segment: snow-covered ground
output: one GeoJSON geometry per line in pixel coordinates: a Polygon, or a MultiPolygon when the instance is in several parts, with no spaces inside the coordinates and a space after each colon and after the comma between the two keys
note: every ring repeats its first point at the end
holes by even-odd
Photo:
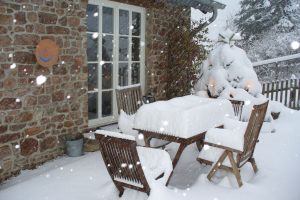
{"type": "MultiPolygon", "coordinates": [[[[245,200],[250,199],[263,200],[267,199],[278,200],[288,199],[289,200],[300,200],[299,182],[300,174],[300,112],[286,109],[281,114],[280,118],[274,124],[277,132],[273,133],[262,132],[260,136],[260,141],[256,148],[255,157],[259,170],[258,174],[254,174],[250,164],[245,165],[241,171],[244,186],[239,189],[232,174],[222,171],[214,177],[214,182],[209,182],[206,177],[210,167],[201,165],[195,160],[198,154],[195,144],[186,149],[179,162],[173,176],[169,186],[165,187],[159,184],[155,186],[152,190],[149,198],[143,193],[130,190],[126,190],[122,199],[132,200],[157,199],[172,200],[187,199],[192,200],[205,199],[210,200],[241,199],[245,200]]],[[[93,152],[77,158],[62,157],[53,161],[49,162],[35,170],[28,170],[22,171],[21,175],[6,182],[0,186],[0,200],[80,200],[84,199],[89,200],[103,199],[108,200],[113,200],[118,199],[118,193],[107,172],[99,152],[93,152]]],[[[173,144],[168,146],[168,150],[173,156],[176,145],[173,144]]]]}

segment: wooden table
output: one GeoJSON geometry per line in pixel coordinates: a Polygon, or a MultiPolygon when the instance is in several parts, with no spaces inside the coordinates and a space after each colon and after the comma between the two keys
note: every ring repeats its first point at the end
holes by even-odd
{"type": "Polygon", "coordinates": [[[165,140],[171,142],[179,143],[180,144],[175,156],[172,162],[173,166],[173,170],[169,177],[168,181],[167,181],[166,185],[168,185],[171,178],[173,174],[173,172],[184,150],[187,146],[198,141],[199,141],[203,142],[205,135],[206,132],[200,133],[192,137],[188,138],[184,138],[173,136],[163,134],[159,133],[152,132],[139,129],[135,129],[137,130],[144,135],[145,146],[150,147],[150,142],[153,138],[165,140]]]}
{"type": "MultiPolygon", "coordinates": [[[[227,100],[217,100],[205,99],[194,96],[185,96],[166,101],[155,102],[155,103],[144,105],[137,111],[135,118],[134,129],[137,130],[144,135],[145,146],[150,147],[150,141],[154,138],[168,141],[178,143],[179,147],[173,161],[173,170],[174,170],[185,148],[189,145],[198,141],[203,141],[205,137],[205,133],[209,128],[218,127],[223,124],[225,115],[234,115],[231,103],[227,100]]],[[[172,172],[166,185],[168,185],[173,173],[172,172]]]]}

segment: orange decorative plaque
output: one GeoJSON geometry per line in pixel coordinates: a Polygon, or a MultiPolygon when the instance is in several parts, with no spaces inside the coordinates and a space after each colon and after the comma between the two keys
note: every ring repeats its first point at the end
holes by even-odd
{"type": "Polygon", "coordinates": [[[45,40],[41,40],[37,46],[35,54],[36,56],[37,62],[42,66],[46,67],[50,67],[56,64],[57,64],[58,60],[59,52],[59,48],[55,42],[49,39],[43,39],[45,40]]]}

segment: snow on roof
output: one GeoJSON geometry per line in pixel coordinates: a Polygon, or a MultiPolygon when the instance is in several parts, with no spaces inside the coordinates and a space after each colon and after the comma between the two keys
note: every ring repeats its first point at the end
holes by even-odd
{"type": "MultiPolygon", "coordinates": [[[[210,0],[165,0],[170,3],[184,6],[193,7],[193,8],[201,10],[204,13],[210,13],[214,11],[215,10],[219,9],[223,9],[227,6],[223,4],[216,1],[210,0]]],[[[162,1],[160,0],[155,0],[158,1],[162,1]]]]}

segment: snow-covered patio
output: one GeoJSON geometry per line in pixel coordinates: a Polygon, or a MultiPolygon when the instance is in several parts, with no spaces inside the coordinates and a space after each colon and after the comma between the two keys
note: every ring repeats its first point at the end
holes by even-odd
{"type": "MultiPolygon", "coordinates": [[[[284,109],[278,120],[274,121],[274,125],[276,129],[276,133],[262,132],[254,155],[258,165],[259,171],[255,176],[249,163],[241,171],[244,186],[239,189],[232,174],[223,171],[214,178],[214,183],[209,182],[206,177],[210,167],[200,165],[195,159],[198,154],[196,146],[192,145],[187,148],[181,158],[168,187],[161,187],[153,188],[149,197],[143,193],[126,189],[122,199],[168,199],[172,200],[183,199],[210,199],[214,200],[233,199],[265,199],[280,200],[284,199],[297,200],[300,198],[300,193],[298,183],[300,175],[300,129],[299,125],[300,117],[300,112],[288,109],[284,109]]],[[[0,186],[0,199],[19,200],[23,199],[38,200],[77,200],[86,199],[90,200],[103,199],[118,199],[118,193],[109,176],[104,165],[100,152],[88,153],[81,157],[76,158],[62,157],[53,161],[49,162],[35,170],[28,170],[22,171],[21,175],[6,182],[0,186]]],[[[168,145],[169,152],[173,153],[176,145],[168,145]]]]}

